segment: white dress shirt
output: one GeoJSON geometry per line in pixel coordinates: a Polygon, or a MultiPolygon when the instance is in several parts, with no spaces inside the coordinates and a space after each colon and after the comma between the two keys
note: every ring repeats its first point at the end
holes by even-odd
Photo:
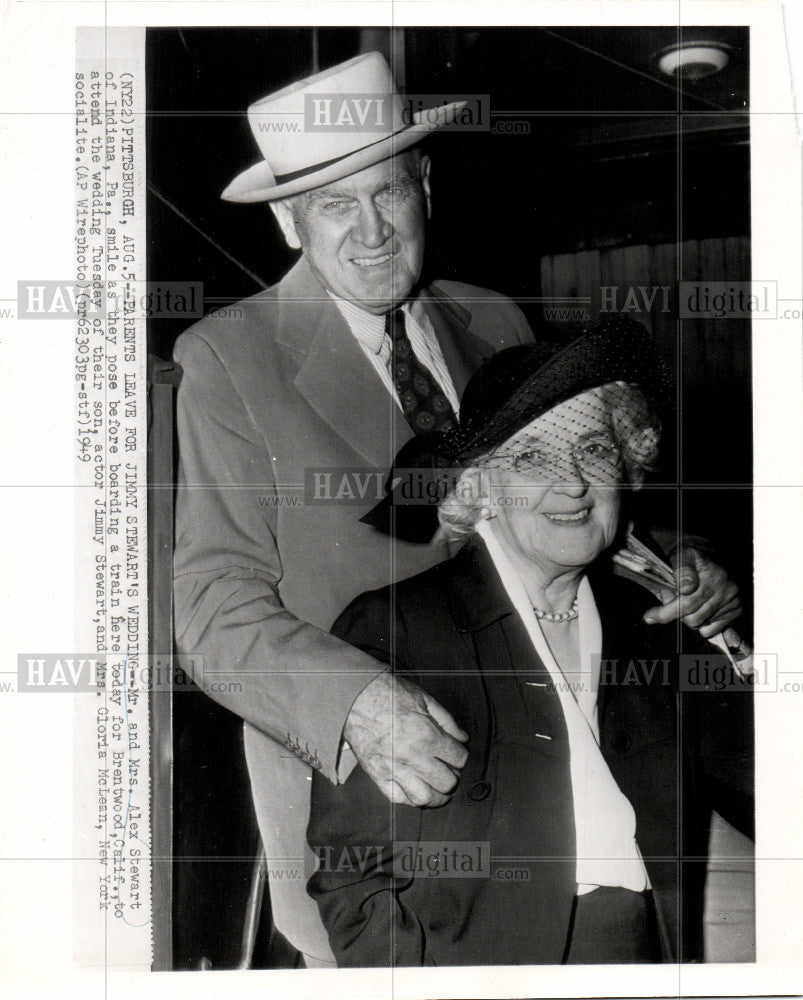
{"type": "MultiPolygon", "coordinates": [[[[394,386],[390,369],[391,351],[391,339],[385,328],[386,316],[369,313],[350,301],[339,298],[327,290],[366,356],[400,409],[401,404],[394,386]]],[[[440,346],[431,324],[420,302],[406,303],[401,308],[406,313],[405,329],[416,357],[427,368],[443,391],[455,414],[459,417],[459,401],[450,375],[446,366],[440,346]]],[[[358,762],[348,743],[343,740],[337,768],[338,780],[344,782],[358,762]]]]}
{"type": "Polygon", "coordinates": [[[546,667],[558,693],[568,731],[571,780],[577,851],[576,875],[578,896],[601,886],[619,886],[639,892],[648,888],[648,875],[635,839],[636,819],[632,805],[619,788],[600,750],[597,705],[602,632],[599,616],[587,578],[583,577],[578,590],[578,601],[581,660],[580,677],[566,678],[551,652],[520,577],[500,545],[489,522],[484,520],[475,529],[484,542],[509,596],[525,627],[538,655],[546,667]]]}
{"type": "MultiPolygon", "coordinates": [[[[391,339],[385,328],[386,316],[366,312],[354,303],[340,298],[328,292],[344,318],[348,326],[385,386],[401,409],[400,402],[394,386],[390,369],[391,351],[391,339]]],[[[416,300],[411,303],[406,301],[401,308],[405,315],[405,329],[416,357],[433,376],[451,405],[455,415],[459,415],[459,401],[450,375],[446,366],[440,346],[429,319],[420,302],[416,300]]]]}

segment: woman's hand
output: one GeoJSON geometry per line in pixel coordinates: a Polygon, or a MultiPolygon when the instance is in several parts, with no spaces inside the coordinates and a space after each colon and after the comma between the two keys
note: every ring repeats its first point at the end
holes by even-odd
{"type": "Polygon", "coordinates": [[[692,547],[681,547],[673,554],[671,561],[675,574],[677,594],[667,593],[667,603],[650,609],[644,614],[644,621],[649,624],[666,624],[681,618],[684,623],[697,630],[706,639],[721,632],[738,617],[742,610],[738,589],[725,570],[692,547]]]}

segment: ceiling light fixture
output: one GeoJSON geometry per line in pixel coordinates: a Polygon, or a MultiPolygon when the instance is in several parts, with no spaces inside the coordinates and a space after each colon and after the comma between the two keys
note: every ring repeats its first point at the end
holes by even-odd
{"type": "Polygon", "coordinates": [[[718,42],[706,40],[697,40],[671,44],[658,52],[655,57],[661,72],[676,79],[687,81],[695,81],[719,72],[727,65],[732,51],[731,46],[718,42]]]}

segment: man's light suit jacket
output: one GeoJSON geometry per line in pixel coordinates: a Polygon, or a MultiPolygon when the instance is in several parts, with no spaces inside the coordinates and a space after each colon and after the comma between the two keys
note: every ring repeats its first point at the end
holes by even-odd
{"type": "MultiPolygon", "coordinates": [[[[314,903],[306,895],[305,843],[312,766],[336,783],[343,726],[355,698],[384,667],[327,632],[344,607],[359,594],[422,571],[445,557],[442,549],[392,541],[359,520],[378,500],[394,454],[413,433],[341,315],[302,258],[279,284],[240,303],[242,318],[207,316],[178,338],[174,356],[184,370],[177,405],[180,464],[176,511],[175,588],[175,632],[179,652],[203,658],[195,678],[214,699],[245,719],[245,746],[257,817],[268,857],[271,901],[276,925],[298,949],[321,959],[332,956],[314,903]],[[342,491],[344,469],[350,475],[342,491]]],[[[438,281],[418,292],[459,396],[472,372],[495,351],[533,338],[519,307],[496,293],[452,281],[438,281]]]]}

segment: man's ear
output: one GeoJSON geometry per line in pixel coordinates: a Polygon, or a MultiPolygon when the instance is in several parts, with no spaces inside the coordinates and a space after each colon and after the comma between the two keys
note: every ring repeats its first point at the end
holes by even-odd
{"type": "Polygon", "coordinates": [[[293,210],[287,199],[275,201],[270,203],[270,207],[283,233],[285,239],[288,245],[292,249],[301,249],[301,242],[296,228],[293,210]]]}
{"type": "Polygon", "coordinates": [[[420,179],[426,203],[426,215],[427,219],[431,219],[432,210],[431,187],[430,181],[431,163],[431,158],[427,155],[422,155],[420,166],[420,179]]]}

